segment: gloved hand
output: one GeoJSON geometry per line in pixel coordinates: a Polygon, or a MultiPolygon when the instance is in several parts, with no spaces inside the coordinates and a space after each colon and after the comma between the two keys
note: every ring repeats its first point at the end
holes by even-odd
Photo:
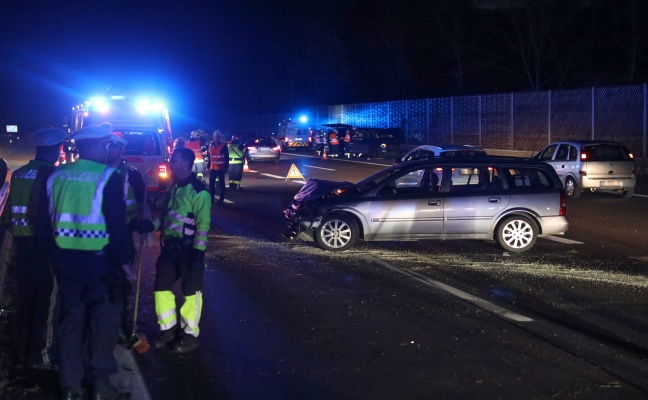
{"type": "Polygon", "coordinates": [[[204,269],[205,267],[204,259],[205,251],[198,250],[196,249],[192,249],[191,254],[191,261],[190,263],[191,269],[204,269]]]}
{"type": "Polygon", "coordinates": [[[152,221],[145,219],[140,220],[140,219],[136,217],[132,218],[128,225],[129,231],[136,231],[141,234],[149,233],[154,231],[154,225],[152,221]]]}

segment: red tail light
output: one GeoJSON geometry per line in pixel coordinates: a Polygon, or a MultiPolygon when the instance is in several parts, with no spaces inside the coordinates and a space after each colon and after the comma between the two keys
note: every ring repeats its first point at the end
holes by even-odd
{"type": "Polygon", "coordinates": [[[277,147],[273,147],[271,150],[274,152],[279,152],[281,151],[281,147],[279,146],[275,146],[277,147]]]}
{"type": "Polygon", "coordinates": [[[565,190],[561,190],[560,199],[560,206],[559,215],[562,216],[566,216],[567,206],[567,196],[565,190]]]}
{"type": "Polygon", "coordinates": [[[284,140],[284,142],[288,143],[289,141],[288,137],[285,137],[284,140]]]}
{"type": "Polygon", "coordinates": [[[168,176],[167,165],[165,164],[160,164],[158,167],[158,174],[160,178],[166,179],[168,176]]]}
{"type": "Polygon", "coordinates": [[[248,150],[252,150],[256,151],[257,149],[257,147],[253,146],[248,146],[247,148],[248,150]]]}

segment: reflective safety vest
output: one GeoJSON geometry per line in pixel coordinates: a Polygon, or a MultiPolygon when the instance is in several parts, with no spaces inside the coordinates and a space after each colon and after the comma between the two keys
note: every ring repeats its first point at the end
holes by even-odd
{"type": "Polygon", "coordinates": [[[109,243],[109,235],[102,209],[104,187],[115,169],[90,160],[80,159],[74,163],[61,166],[52,173],[47,182],[50,215],[55,241],[59,248],[75,250],[100,251],[109,243]]]}
{"type": "Polygon", "coordinates": [[[195,158],[194,162],[202,162],[204,158],[203,155],[199,139],[191,139],[185,143],[185,147],[190,149],[194,152],[195,158]]]}
{"type": "Polygon", "coordinates": [[[230,155],[229,162],[231,164],[242,164],[244,161],[244,150],[240,150],[239,148],[239,144],[233,144],[233,143],[228,145],[229,157],[230,155]]]}
{"type": "Polygon", "coordinates": [[[225,157],[221,152],[226,143],[220,143],[217,145],[212,142],[210,146],[210,169],[215,170],[221,170],[225,169],[226,162],[225,157]]]}
{"type": "MultiPolygon", "coordinates": [[[[135,193],[129,181],[129,173],[130,167],[126,165],[121,165],[116,171],[122,176],[123,188],[123,196],[126,206],[126,223],[128,224],[132,218],[137,217],[139,211],[135,193]]],[[[132,171],[138,173],[138,172],[132,171]]]]}
{"type": "MultiPolygon", "coordinates": [[[[28,164],[18,169],[12,174],[10,186],[9,198],[9,202],[11,206],[11,232],[14,237],[26,237],[35,235],[33,220],[28,219],[28,210],[31,206],[36,207],[38,203],[33,201],[32,194],[36,195],[33,190],[35,181],[39,172],[45,175],[54,168],[53,164],[40,160],[31,160],[28,164]]],[[[47,195],[43,190],[42,195],[47,195]]]]}
{"type": "Polygon", "coordinates": [[[350,143],[351,141],[351,136],[349,131],[347,131],[345,135],[343,140],[345,141],[343,142],[350,143]]]}
{"type": "Polygon", "coordinates": [[[210,227],[211,219],[211,197],[205,185],[193,175],[186,185],[180,186],[175,182],[171,188],[171,197],[168,202],[168,207],[167,214],[163,217],[164,226],[162,230],[163,237],[168,238],[187,240],[193,241],[193,248],[198,250],[205,251],[207,242],[207,234],[210,227]]]}
{"type": "Polygon", "coordinates": [[[338,142],[337,136],[335,133],[331,133],[329,136],[329,144],[335,146],[335,145],[339,145],[339,140],[338,142]]]}

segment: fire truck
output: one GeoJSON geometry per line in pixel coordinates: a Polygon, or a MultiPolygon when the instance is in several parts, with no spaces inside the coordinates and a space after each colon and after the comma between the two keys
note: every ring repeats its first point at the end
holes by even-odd
{"type": "Polygon", "coordinates": [[[172,134],[168,110],[161,102],[148,100],[144,98],[136,99],[121,95],[91,97],[72,108],[71,134],[86,126],[97,125],[106,122],[112,124],[114,132],[120,132],[128,142],[123,154],[126,163],[138,169],[146,182],[148,197],[153,204],[161,200],[171,183],[168,164],[172,145],[172,134]]]}
{"type": "Polygon", "coordinates": [[[313,139],[312,132],[304,119],[297,121],[291,119],[287,119],[282,121],[279,125],[277,133],[272,135],[276,143],[281,146],[282,151],[289,150],[307,150],[311,148],[313,139]]]}

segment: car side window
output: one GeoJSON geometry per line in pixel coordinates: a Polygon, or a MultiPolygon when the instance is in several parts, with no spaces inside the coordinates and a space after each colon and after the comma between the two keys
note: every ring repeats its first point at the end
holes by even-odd
{"type": "Polygon", "coordinates": [[[428,183],[426,169],[422,168],[400,176],[390,181],[379,191],[378,195],[388,195],[412,193],[419,193],[422,191],[427,189],[428,183]]]}
{"type": "Polygon", "coordinates": [[[498,172],[495,167],[479,166],[481,167],[453,168],[451,174],[451,180],[450,191],[455,192],[477,192],[503,189],[503,185],[498,172]]]}
{"type": "Polygon", "coordinates": [[[557,145],[555,144],[551,145],[544,150],[541,154],[539,158],[540,160],[544,161],[551,160],[556,149],[557,145]]]}
{"type": "Polygon", "coordinates": [[[578,158],[578,152],[576,147],[570,145],[569,148],[569,160],[577,160],[578,158]]]}
{"type": "Polygon", "coordinates": [[[546,172],[540,169],[518,167],[520,168],[508,168],[507,171],[510,178],[509,181],[509,186],[514,189],[526,188],[549,187],[553,186],[551,179],[546,174],[546,172]]]}
{"type": "Polygon", "coordinates": [[[569,155],[569,147],[571,147],[567,144],[561,144],[559,147],[555,157],[554,160],[558,161],[561,160],[567,160],[569,155]]]}

